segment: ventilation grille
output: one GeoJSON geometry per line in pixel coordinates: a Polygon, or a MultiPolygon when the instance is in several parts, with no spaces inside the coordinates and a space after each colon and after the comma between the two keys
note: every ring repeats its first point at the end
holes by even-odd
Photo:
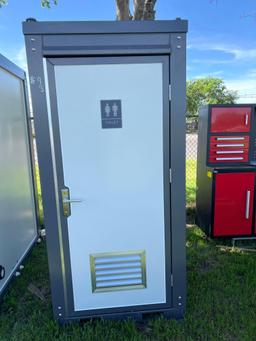
{"type": "Polygon", "coordinates": [[[97,292],[112,291],[145,288],[146,286],[146,268],[145,251],[137,251],[135,252],[128,252],[96,254],[90,255],[91,274],[92,286],[92,292],[97,292]]]}

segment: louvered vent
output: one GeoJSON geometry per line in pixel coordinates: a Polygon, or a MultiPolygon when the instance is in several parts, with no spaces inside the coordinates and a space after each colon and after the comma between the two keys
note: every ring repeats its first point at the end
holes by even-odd
{"type": "Polygon", "coordinates": [[[145,288],[146,286],[146,268],[145,251],[137,251],[135,252],[128,252],[96,254],[90,255],[91,274],[92,286],[92,291],[97,292],[112,291],[145,288]]]}

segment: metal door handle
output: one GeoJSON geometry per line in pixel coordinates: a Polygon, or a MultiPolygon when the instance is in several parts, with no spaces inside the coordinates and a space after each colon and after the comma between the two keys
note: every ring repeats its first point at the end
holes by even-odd
{"type": "Polygon", "coordinates": [[[69,217],[71,214],[71,208],[70,204],[75,203],[80,203],[84,201],[81,199],[70,199],[70,192],[68,187],[66,187],[61,190],[62,200],[63,212],[64,216],[69,217]]]}
{"type": "Polygon", "coordinates": [[[249,190],[247,190],[246,195],[246,202],[245,215],[245,219],[249,220],[247,219],[249,219],[250,211],[250,197],[251,191],[249,190]]]}
{"type": "Polygon", "coordinates": [[[245,124],[247,127],[249,119],[248,114],[246,114],[245,119],[245,124]]]}
{"type": "Polygon", "coordinates": [[[73,203],[80,203],[84,201],[81,199],[65,199],[64,198],[63,203],[70,203],[68,204],[73,203]]]}

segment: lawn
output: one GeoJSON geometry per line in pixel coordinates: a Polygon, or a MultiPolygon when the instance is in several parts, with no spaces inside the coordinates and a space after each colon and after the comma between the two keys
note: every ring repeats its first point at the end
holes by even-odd
{"type": "Polygon", "coordinates": [[[186,200],[187,206],[190,206],[195,204],[196,190],[196,169],[197,163],[196,159],[187,159],[186,162],[186,200]]]}
{"type": "Polygon", "coordinates": [[[256,333],[256,278],[255,274],[256,264],[256,254],[227,248],[228,247],[218,248],[215,242],[207,240],[202,232],[197,227],[187,229],[187,244],[188,298],[187,311],[183,321],[169,321],[157,316],[141,323],[136,323],[132,321],[109,321],[97,320],[80,323],[73,323],[64,327],[59,327],[52,317],[45,244],[44,242],[36,246],[28,260],[22,275],[12,283],[0,306],[0,341],[15,340],[44,340],[84,340],[88,341],[129,340],[254,340],[256,333]],[[40,299],[27,288],[32,284],[39,289],[43,297],[40,299]]]}
{"type": "MultiPolygon", "coordinates": [[[[219,245],[214,241],[207,239],[201,230],[194,226],[187,229],[187,263],[188,297],[186,314],[183,321],[169,321],[158,315],[152,316],[143,322],[137,323],[131,320],[125,321],[112,321],[96,320],[80,323],[76,322],[61,328],[54,320],[52,314],[45,241],[37,245],[26,263],[22,275],[12,282],[0,305],[0,341],[49,340],[95,341],[124,340],[176,340],[254,340],[256,333],[256,253],[219,245]]],[[[196,178],[196,160],[187,160],[186,167],[187,206],[194,209],[196,178]]]]}

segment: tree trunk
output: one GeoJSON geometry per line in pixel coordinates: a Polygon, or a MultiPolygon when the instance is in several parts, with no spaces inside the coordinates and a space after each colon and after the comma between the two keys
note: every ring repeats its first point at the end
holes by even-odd
{"type": "Polygon", "coordinates": [[[131,18],[129,7],[129,0],[116,0],[117,14],[117,20],[130,20],[131,18]]]}
{"type": "Polygon", "coordinates": [[[133,0],[134,8],[134,15],[132,16],[131,14],[129,4],[130,6],[130,0],[116,0],[117,14],[117,20],[154,20],[155,18],[155,12],[154,8],[157,1],[158,0],[133,0]]]}
{"type": "Polygon", "coordinates": [[[133,20],[141,20],[143,15],[144,10],[145,0],[135,0],[133,1],[134,7],[134,11],[133,20]]]}
{"type": "Polygon", "coordinates": [[[157,0],[145,0],[144,9],[143,13],[142,20],[154,20],[155,18],[155,12],[154,7],[156,3],[157,0]]]}

